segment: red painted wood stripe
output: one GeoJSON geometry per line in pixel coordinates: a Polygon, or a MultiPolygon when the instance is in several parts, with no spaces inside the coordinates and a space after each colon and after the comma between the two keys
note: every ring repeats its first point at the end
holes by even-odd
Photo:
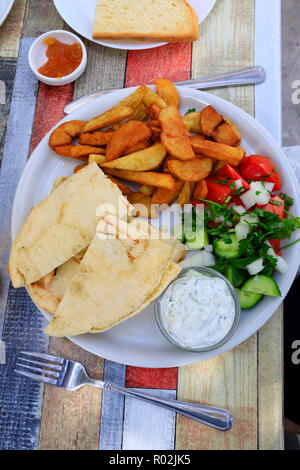
{"type": "Polygon", "coordinates": [[[30,149],[30,155],[48,131],[64,117],[64,107],[73,99],[74,87],[74,83],[56,87],[40,83],[40,86],[37,100],[35,116],[31,142],[30,149]]]}
{"type": "MultiPolygon", "coordinates": [[[[125,84],[126,88],[144,83],[153,83],[154,79],[160,77],[167,78],[175,82],[189,79],[191,71],[191,56],[192,48],[191,44],[170,44],[154,49],[150,49],[142,51],[130,51],[128,55],[125,84]]],[[[126,372],[126,387],[161,389],[177,389],[177,368],[161,369],[141,368],[128,366],[126,372]]]]}
{"type": "Polygon", "coordinates": [[[126,87],[134,86],[144,83],[153,83],[155,78],[167,78],[172,81],[178,81],[187,80],[190,78],[191,66],[191,54],[192,48],[191,44],[169,44],[158,48],[141,51],[130,51],[128,55],[125,84],[126,87]]]}

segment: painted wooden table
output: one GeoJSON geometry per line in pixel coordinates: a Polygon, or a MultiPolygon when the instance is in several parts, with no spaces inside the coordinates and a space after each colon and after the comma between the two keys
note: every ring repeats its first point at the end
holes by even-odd
{"type": "Polygon", "coordinates": [[[261,330],[235,349],[208,361],[184,367],[167,369],[148,369],[129,367],[102,359],[84,351],[66,339],[50,339],[43,334],[44,319],[32,302],[24,289],[13,290],[5,271],[10,247],[10,213],[15,189],[22,170],[30,154],[48,130],[62,118],[64,105],[76,97],[98,88],[126,87],[149,82],[159,76],[179,81],[255,64],[265,66],[269,79],[260,86],[235,87],[211,91],[239,106],[259,120],[280,143],[281,138],[280,25],[280,0],[218,0],[213,10],[201,26],[199,40],[192,44],[169,45],[150,50],[130,52],[106,48],[87,41],[88,65],[85,74],[73,84],[55,88],[38,83],[29,70],[27,59],[28,50],[36,36],[53,29],[68,29],[56,11],[51,0],[15,0],[12,11],[0,29],[0,150],[2,158],[0,181],[0,262],[1,266],[0,329],[0,439],[0,449],[185,449],[281,449],[283,445],[282,414],[282,317],[280,309],[261,330]],[[88,387],[76,392],[69,392],[26,379],[13,373],[17,356],[20,350],[39,350],[81,361],[92,377],[105,379],[131,387],[150,389],[157,394],[184,400],[210,404],[230,409],[235,417],[235,427],[225,433],[214,430],[181,416],[176,416],[165,410],[88,387]]]}

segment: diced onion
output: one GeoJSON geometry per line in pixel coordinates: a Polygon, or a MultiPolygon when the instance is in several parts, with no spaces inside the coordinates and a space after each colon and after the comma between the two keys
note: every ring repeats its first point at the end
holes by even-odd
{"type": "Polygon", "coordinates": [[[240,179],[238,179],[234,181],[236,188],[237,189],[241,188],[243,185],[242,180],[240,179]]]}
{"type": "Polygon", "coordinates": [[[270,199],[270,195],[269,191],[267,191],[264,185],[264,182],[259,181],[255,181],[250,183],[250,190],[252,193],[253,199],[257,205],[264,205],[268,203],[270,199]]]}
{"type": "Polygon", "coordinates": [[[263,259],[261,258],[257,260],[256,260],[248,265],[246,267],[250,275],[255,275],[262,271],[264,268],[263,263],[263,259]]]}
{"type": "Polygon", "coordinates": [[[210,253],[205,250],[201,250],[195,255],[179,263],[182,268],[199,267],[215,266],[215,259],[212,253],[210,253]]]}
{"type": "Polygon", "coordinates": [[[257,224],[259,221],[258,216],[256,214],[252,213],[247,213],[241,217],[240,222],[247,224],[248,223],[253,224],[257,224]]]}
{"type": "Polygon", "coordinates": [[[272,192],[273,188],[274,188],[275,184],[270,182],[265,182],[264,185],[265,185],[265,189],[270,192],[272,192]]]}
{"type": "Polygon", "coordinates": [[[276,256],[277,260],[277,265],[275,266],[275,270],[282,274],[285,274],[288,270],[288,263],[280,256],[276,256]]]}
{"type": "Polygon", "coordinates": [[[255,200],[253,196],[253,193],[250,188],[250,190],[246,191],[244,194],[240,195],[240,199],[241,199],[246,209],[247,210],[256,204],[255,200]]]}
{"type": "Polygon", "coordinates": [[[249,225],[242,222],[240,222],[235,226],[235,230],[236,236],[239,241],[243,239],[246,239],[250,231],[250,229],[249,225]]]}
{"type": "Polygon", "coordinates": [[[245,210],[244,206],[240,205],[234,205],[232,206],[234,211],[238,214],[241,215],[245,213],[246,212],[246,208],[245,210]]]}

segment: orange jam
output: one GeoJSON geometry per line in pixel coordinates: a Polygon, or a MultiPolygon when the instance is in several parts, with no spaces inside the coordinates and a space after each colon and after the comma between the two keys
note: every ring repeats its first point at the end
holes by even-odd
{"type": "Polygon", "coordinates": [[[55,38],[51,37],[46,38],[42,41],[47,45],[46,55],[49,60],[42,66],[38,70],[39,73],[47,77],[56,78],[60,78],[70,74],[79,66],[82,60],[83,53],[81,45],[78,43],[68,44],[62,43],[55,38]]]}

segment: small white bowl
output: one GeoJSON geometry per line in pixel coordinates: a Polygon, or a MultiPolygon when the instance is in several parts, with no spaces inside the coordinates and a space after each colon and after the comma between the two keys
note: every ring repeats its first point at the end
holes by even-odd
{"type": "Polygon", "coordinates": [[[33,73],[37,79],[46,84],[56,86],[64,85],[72,82],[78,78],[85,70],[87,62],[87,54],[85,46],[79,37],[70,32],[62,30],[53,30],[55,31],[50,31],[38,37],[33,43],[30,48],[28,56],[29,64],[33,73]],[[42,41],[48,37],[53,37],[63,43],[70,44],[76,42],[81,45],[83,54],[81,63],[79,65],[72,73],[60,78],[53,78],[47,77],[39,73],[38,70],[41,66],[45,64],[47,60],[46,51],[48,46],[42,41]]]}

